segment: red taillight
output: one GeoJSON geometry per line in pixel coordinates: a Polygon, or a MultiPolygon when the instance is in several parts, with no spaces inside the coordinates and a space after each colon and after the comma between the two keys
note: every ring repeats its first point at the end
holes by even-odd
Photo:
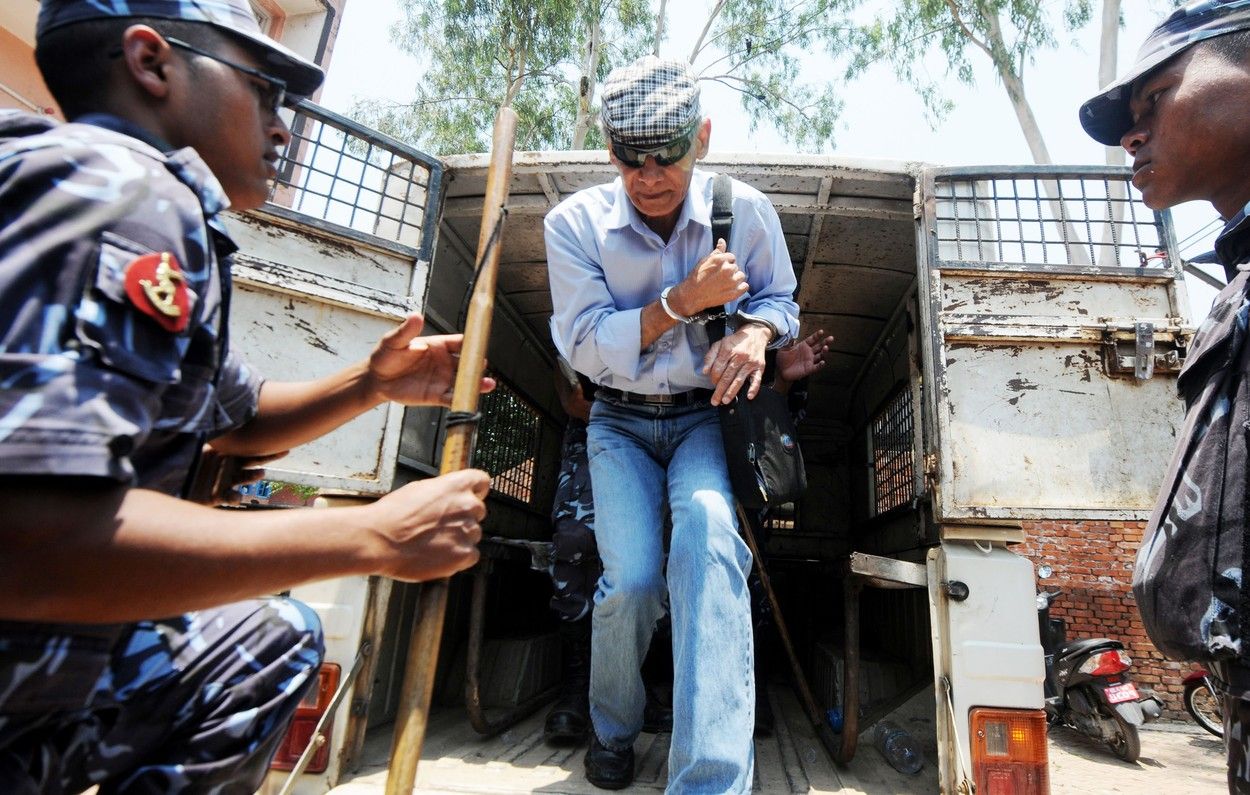
{"type": "MultiPolygon", "coordinates": [[[[318,682],[307,693],[296,710],[294,718],[271,763],[271,769],[288,771],[293,769],[304,751],[312,740],[317,723],[328,707],[339,684],[341,668],[338,664],[323,663],[318,674],[318,682]]],[[[331,732],[328,725],[325,730],[325,738],[314,754],[305,772],[310,773],[324,772],[328,766],[330,747],[329,740],[331,732]]]]}
{"type": "Polygon", "coordinates": [[[1131,667],[1131,658],[1122,650],[1112,650],[1097,654],[1084,661],[1078,669],[1082,673],[1094,676],[1109,676],[1123,672],[1131,667]]]}
{"type": "Polygon", "coordinates": [[[1027,710],[976,708],[970,712],[970,732],[972,740],[972,763],[977,795],[1043,795],[1049,792],[1048,777],[1048,758],[1045,713],[1041,710],[1027,710]]]}

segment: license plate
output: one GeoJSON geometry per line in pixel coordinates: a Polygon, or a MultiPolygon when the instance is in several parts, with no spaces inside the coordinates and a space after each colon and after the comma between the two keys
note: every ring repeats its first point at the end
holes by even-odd
{"type": "Polygon", "coordinates": [[[1105,694],[1109,703],[1114,704],[1130,701],[1134,701],[1138,699],[1138,692],[1133,682],[1126,682],[1121,684],[1109,686],[1105,688],[1105,694]]]}

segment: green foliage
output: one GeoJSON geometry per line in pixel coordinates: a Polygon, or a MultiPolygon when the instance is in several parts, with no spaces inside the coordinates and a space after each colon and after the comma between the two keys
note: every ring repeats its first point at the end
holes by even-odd
{"type": "Polygon", "coordinates": [[[812,80],[800,59],[823,46],[835,53],[847,47],[852,31],[844,22],[845,11],[857,4],[854,0],[734,0],[724,4],[707,41],[696,46],[700,49],[715,46],[719,56],[705,63],[697,49],[692,59],[704,79],[723,83],[738,90],[752,131],[768,123],[799,150],[819,151],[833,144],[834,125],[842,109],[831,75],[812,80]]]}
{"type": "MultiPolygon", "coordinates": [[[[391,30],[394,43],[420,60],[426,71],[412,101],[404,103],[357,102],[351,114],[371,126],[438,155],[486,150],[496,109],[507,104],[518,113],[518,149],[566,149],[573,146],[582,82],[594,92],[610,70],[656,48],[658,6],[650,0],[400,0],[405,19],[391,30]],[[598,56],[591,59],[589,48],[595,28],[600,41],[598,56]],[[593,74],[582,74],[593,63],[593,74]]],[[[799,148],[818,151],[832,145],[834,125],[842,107],[832,74],[814,78],[803,68],[802,57],[823,47],[835,52],[850,43],[851,30],[841,21],[844,9],[858,5],[859,0],[720,0],[709,8],[708,27],[689,56],[703,79],[728,85],[739,92],[750,130],[769,124],[799,148]]],[[[590,124],[583,147],[604,146],[597,124],[590,124]]],[[[597,117],[597,99],[591,96],[590,117],[597,117]]]]}
{"type": "Polygon", "coordinates": [[[603,32],[597,73],[602,76],[615,65],[634,59],[652,47],[649,3],[632,0],[585,0],[576,3],[563,0],[401,0],[404,20],[392,29],[392,38],[400,48],[418,57],[428,67],[411,103],[384,105],[358,102],[352,113],[369,125],[437,154],[487,151],[494,117],[501,106],[511,106],[518,114],[517,148],[534,150],[569,148],[578,101],[581,64],[591,23],[597,19],[603,32]]]}
{"type": "Polygon", "coordinates": [[[950,100],[941,94],[938,84],[924,69],[925,57],[937,52],[946,60],[946,74],[967,85],[974,85],[974,57],[969,55],[969,46],[989,57],[1000,76],[1006,74],[1020,78],[1039,51],[1058,46],[1058,30],[1070,33],[1087,25],[1096,11],[1094,0],[1067,0],[1056,10],[1057,3],[1040,3],[1035,0],[897,0],[888,12],[881,13],[854,33],[849,47],[853,57],[846,76],[852,80],[877,62],[889,62],[900,78],[912,86],[922,98],[933,122],[941,118],[953,108],[950,100]]]}
{"type": "Polygon", "coordinates": [[[283,493],[289,493],[296,496],[302,502],[306,502],[310,499],[318,495],[320,491],[320,487],[277,481],[270,481],[272,488],[271,496],[283,493]]]}

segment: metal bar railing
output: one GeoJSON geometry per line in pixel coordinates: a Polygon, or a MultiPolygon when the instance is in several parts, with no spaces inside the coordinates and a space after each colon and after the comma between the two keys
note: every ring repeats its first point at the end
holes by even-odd
{"type": "Polygon", "coordinates": [[[1121,272],[1127,269],[1177,272],[1179,262],[1170,246],[1165,214],[1150,211],[1132,186],[1129,169],[1105,167],[1020,167],[938,169],[933,175],[934,217],[937,261],[959,267],[996,266],[1035,267],[1051,270],[1067,268],[1121,272]]]}
{"type": "Polygon", "coordinates": [[[371,241],[413,252],[418,260],[431,260],[444,181],[444,166],[439,160],[389,136],[366,127],[304,99],[294,109],[289,125],[293,135],[282,156],[266,210],[313,220],[314,224],[349,231],[353,237],[364,236],[371,241]]]}

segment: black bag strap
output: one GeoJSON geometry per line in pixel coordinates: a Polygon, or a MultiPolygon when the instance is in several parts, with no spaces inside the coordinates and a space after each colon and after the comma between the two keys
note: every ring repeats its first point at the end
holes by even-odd
{"type": "MultiPolygon", "coordinates": [[[[723,173],[717,173],[713,180],[713,196],[711,218],[713,248],[719,239],[724,239],[727,245],[731,245],[731,237],[733,221],[732,194],[732,183],[730,177],[723,173]]],[[[718,318],[707,322],[708,337],[711,342],[716,342],[725,336],[726,326],[726,318],[718,318]]]]}
{"type": "MultiPolygon", "coordinates": [[[[732,194],[732,182],[729,176],[719,172],[713,179],[713,197],[711,217],[711,223],[713,246],[720,239],[724,239],[727,245],[731,245],[731,236],[733,221],[732,194]]],[[[727,305],[725,309],[726,316],[708,321],[706,325],[709,341],[713,343],[723,338],[726,333],[726,323],[729,318],[727,305]]],[[[769,350],[766,354],[766,362],[762,384],[769,387],[775,378],[775,351],[769,350]]]]}

